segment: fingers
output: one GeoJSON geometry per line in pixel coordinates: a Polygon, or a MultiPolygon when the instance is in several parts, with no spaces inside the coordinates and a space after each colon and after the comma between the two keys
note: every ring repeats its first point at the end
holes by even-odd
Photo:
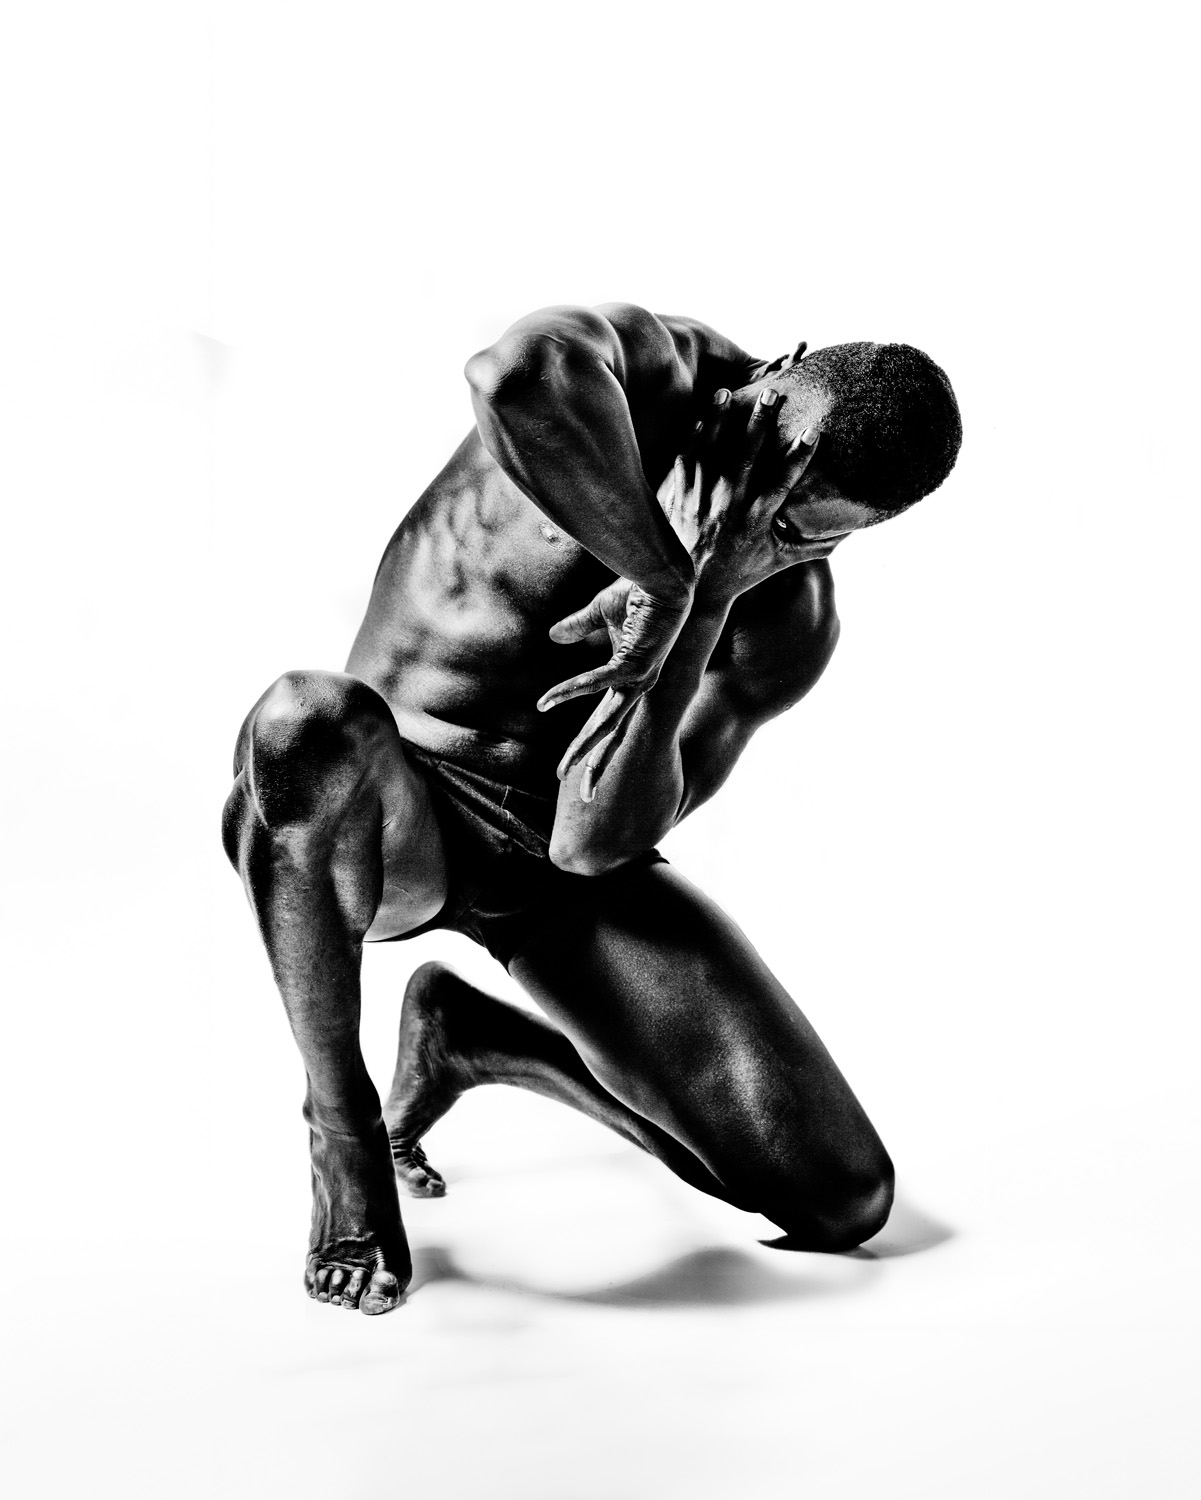
{"type": "Polygon", "coordinates": [[[733,407],[730,390],[723,387],[714,392],[711,411],[708,418],[698,423],[696,428],[698,450],[704,452],[712,450],[716,445],[727,418],[733,407]]]}
{"type": "Polygon", "coordinates": [[[540,712],[545,712],[575,698],[603,691],[614,685],[621,671],[620,665],[614,659],[610,662],[556,685],[543,694],[536,706],[540,712]]]}
{"type": "MultiPolygon", "coordinates": [[[[687,488],[689,467],[694,461],[695,442],[683,453],[676,456],[673,464],[671,488],[667,496],[667,513],[670,517],[678,511],[682,503],[687,488]]],[[[703,424],[697,423],[698,432],[703,424]]]]}
{"type": "Polygon", "coordinates": [[[584,639],[596,632],[607,628],[601,600],[599,594],[585,607],[563,618],[550,627],[549,636],[556,644],[570,644],[584,639]]]}
{"type": "Polygon", "coordinates": [[[602,620],[608,621],[615,652],[607,663],[556,685],[543,694],[536,705],[544,712],[576,697],[618,687],[642,691],[652,685],[687,616],[691,601],[681,604],[665,602],[623,580],[603,591],[598,597],[602,620]],[[615,612],[625,610],[620,628],[615,624],[615,612]]]}
{"type": "Polygon", "coordinates": [[[780,400],[780,393],[771,387],[760,393],[752,409],[747,422],[745,441],[740,458],[741,479],[745,482],[756,462],[768,433],[775,430],[780,400]]]}
{"type": "Polygon", "coordinates": [[[624,741],[634,714],[628,713],[623,719],[616,731],[603,741],[590,753],[585,761],[579,790],[582,802],[589,803],[594,799],[596,787],[616,752],[624,741]]]}
{"type": "Polygon", "coordinates": [[[731,393],[727,388],[719,388],[713,395],[713,408],[709,417],[696,423],[690,440],[673,465],[673,491],[671,513],[685,505],[690,492],[699,520],[708,512],[709,491],[702,478],[718,468],[727,416],[732,408],[731,393]]]}
{"type": "Polygon", "coordinates": [[[708,416],[696,422],[691,436],[676,461],[677,468],[693,468],[699,463],[707,463],[724,445],[724,431],[729,424],[727,420],[738,404],[732,400],[731,390],[723,387],[713,393],[712,408],[708,416]]]}
{"type": "Polygon", "coordinates": [[[720,419],[724,402],[719,404],[718,397],[724,397],[728,401],[729,391],[719,391],[714,394],[714,411],[707,417],[696,421],[691,435],[683,446],[680,456],[684,461],[692,461],[711,444],[714,426],[720,419]]]}
{"type": "Polygon", "coordinates": [[[793,440],[786,457],[786,469],[781,488],[785,491],[791,490],[801,479],[814,456],[820,435],[816,428],[808,426],[793,440]]]}
{"type": "Polygon", "coordinates": [[[610,690],[563,755],[557,770],[558,779],[563,780],[573,767],[617,730],[641,694],[635,690],[618,688],[610,690]]]}
{"type": "Polygon", "coordinates": [[[692,439],[682,456],[694,464],[709,458],[719,446],[728,415],[732,409],[731,391],[723,387],[714,392],[711,411],[708,417],[696,423],[692,439]]]}

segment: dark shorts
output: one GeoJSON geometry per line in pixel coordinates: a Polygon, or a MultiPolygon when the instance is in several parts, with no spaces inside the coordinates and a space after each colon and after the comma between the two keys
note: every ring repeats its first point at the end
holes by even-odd
{"type": "Polygon", "coordinates": [[[609,875],[590,877],[568,874],[550,863],[549,847],[557,800],[520,789],[405,742],[405,754],[424,774],[442,834],[447,863],[447,898],[437,916],[393,940],[406,940],[432,930],[455,930],[483,945],[505,968],[532,933],[567,907],[596,896],[597,882],[617,878],[631,869],[666,862],[657,850],[648,851],[609,875]]]}

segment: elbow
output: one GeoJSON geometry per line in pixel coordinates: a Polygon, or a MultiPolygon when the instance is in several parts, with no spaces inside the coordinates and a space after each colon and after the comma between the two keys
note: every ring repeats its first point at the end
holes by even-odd
{"type": "Polygon", "coordinates": [[[565,873],[588,877],[594,877],[606,874],[618,868],[632,858],[631,854],[552,837],[549,854],[552,864],[565,873]]]}
{"type": "Polygon", "coordinates": [[[476,400],[493,407],[511,403],[545,383],[560,352],[540,338],[528,335],[519,338],[505,339],[471,356],[464,368],[464,375],[476,400]]]}
{"type": "Polygon", "coordinates": [[[504,363],[497,347],[493,346],[473,354],[464,366],[464,375],[475,396],[489,402],[499,390],[504,378],[504,363]]]}

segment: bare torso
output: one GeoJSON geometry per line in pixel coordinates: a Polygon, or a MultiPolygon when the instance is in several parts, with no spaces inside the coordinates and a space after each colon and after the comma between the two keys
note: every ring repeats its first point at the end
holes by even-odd
{"type": "Polygon", "coordinates": [[[559,647],[550,642],[548,628],[614,576],[545,517],[502,472],[473,431],[406,516],[384,552],[366,614],[346,669],[379,691],[392,708],[405,739],[528,785],[552,773],[559,752],[590,710],[588,702],[573,703],[551,716],[539,714],[534,704],[546,687],[608,655],[585,646],[559,647]]]}
{"type": "MultiPolygon", "coordinates": [[[[595,706],[595,699],[579,698],[543,714],[534,705],[546,689],[609,658],[609,643],[558,645],[549,639],[550,625],[585,603],[615,575],[544,515],[503,472],[473,430],[402,521],[383,555],[366,614],[345,668],[388,700],[404,739],[534,790],[552,790],[558,759],[595,706]]],[[[761,660],[773,619],[789,619],[790,649],[796,651],[797,597],[828,569],[825,563],[797,567],[736,601],[714,659],[715,668],[743,656],[749,668],[761,660]]],[[[669,402],[665,420],[639,436],[644,471],[652,488],[659,487],[694,416],[694,401],[686,397],[669,402]]]]}

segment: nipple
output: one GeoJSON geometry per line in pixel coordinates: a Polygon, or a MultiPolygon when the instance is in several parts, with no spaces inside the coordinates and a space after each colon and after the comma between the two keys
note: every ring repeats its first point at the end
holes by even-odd
{"type": "Polygon", "coordinates": [[[544,521],[540,523],[540,530],[542,535],[548,542],[553,544],[559,542],[561,538],[561,533],[548,523],[544,521]]]}

